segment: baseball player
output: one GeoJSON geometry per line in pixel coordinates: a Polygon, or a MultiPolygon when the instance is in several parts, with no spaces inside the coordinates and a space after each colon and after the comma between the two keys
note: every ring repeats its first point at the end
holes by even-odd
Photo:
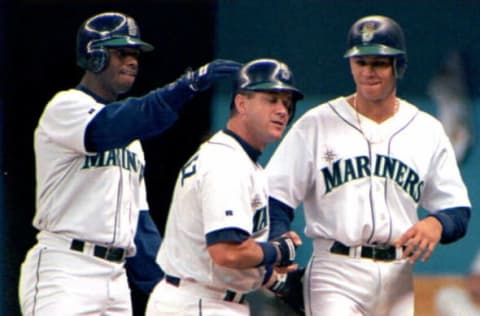
{"type": "MultiPolygon", "coordinates": [[[[199,70],[189,71],[171,84],[154,90],[142,97],[117,100],[119,95],[128,92],[134,83],[138,72],[138,57],[140,53],[151,51],[154,47],[141,39],[138,26],[132,17],[118,12],[106,12],[89,18],[80,27],[77,34],[77,64],[86,71],[77,87],[57,93],[49,102],[39,120],[34,137],[36,165],[37,195],[36,213],[32,223],[39,231],[37,244],[28,252],[21,268],[19,291],[22,314],[27,315],[131,315],[132,310],[125,268],[125,259],[136,254],[134,239],[137,227],[148,228],[141,218],[149,220],[144,177],[145,163],[140,140],[157,135],[174,123],[182,106],[200,91],[207,89],[216,79],[238,71],[240,64],[232,61],[218,60],[204,66],[199,70]]],[[[158,231],[148,231],[158,243],[158,231]]]]}
{"type": "Polygon", "coordinates": [[[231,113],[225,128],[206,141],[181,169],[178,176],[168,217],[165,235],[157,259],[165,273],[165,277],[153,290],[147,304],[146,315],[197,315],[210,316],[249,315],[249,307],[245,300],[245,294],[265,286],[275,289],[284,276],[284,272],[295,271],[296,264],[292,264],[295,256],[295,247],[301,243],[300,238],[293,232],[288,232],[274,241],[267,242],[269,232],[268,191],[264,170],[257,160],[266,145],[280,138],[294,112],[296,102],[304,96],[294,85],[292,73],[284,63],[271,59],[257,59],[248,63],[241,69],[236,82],[231,104],[231,113]]]}
{"type": "Polygon", "coordinates": [[[347,37],[348,49],[344,56],[348,58],[356,90],[352,95],[334,99],[311,109],[297,121],[276,149],[266,168],[269,180],[272,224],[279,231],[272,231],[273,237],[288,230],[293,210],[303,202],[306,224],[305,235],[313,240],[313,253],[305,274],[304,293],[306,315],[414,315],[414,297],[412,277],[412,264],[418,260],[425,261],[430,257],[437,244],[454,242],[465,235],[470,215],[471,204],[457,165],[452,147],[439,121],[396,95],[396,81],[406,72],[407,56],[403,31],[395,21],[385,16],[367,16],[353,23],[347,37]],[[424,218],[419,220],[417,209],[421,206],[430,213],[424,218]]]}

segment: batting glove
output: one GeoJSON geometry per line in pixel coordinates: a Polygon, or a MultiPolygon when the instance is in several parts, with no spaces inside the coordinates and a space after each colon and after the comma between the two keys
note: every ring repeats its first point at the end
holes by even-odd
{"type": "Polygon", "coordinates": [[[303,279],[305,271],[303,267],[296,270],[283,274],[278,275],[275,281],[268,289],[271,291],[285,303],[290,307],[297,312],[298,315],[305,315],[304,301],[303,296],[303,279]]]}
{"type": "Polygon", "coordinates": [[[237,73],[242,66],[242,64],[235,61],[229,60],[218,59],[204,65],[198,69],[194,70],[188,69],[184,77],[187,81],[190,88],[195,92],[199,91],[203,91],[207,89],[217,80],[221,78],[229,76],[237,73]]]}

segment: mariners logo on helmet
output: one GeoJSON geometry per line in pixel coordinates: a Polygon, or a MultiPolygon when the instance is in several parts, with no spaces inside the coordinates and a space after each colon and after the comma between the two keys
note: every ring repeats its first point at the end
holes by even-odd
{"type": "Polygon", "coordinates": [[[348,48],[344,55],[346,58],[358,56],[374,55],[385,56],[393,56],[394,67],[397,77],[401,77],[404,73],[407,65],[407,56],[404,36],[402,28],[393,19],[383,16],[368,16],[360,19],[353,24],[347,36],[347,44],[348,48]]]}
{"type": "Polygon", "coordinates": [[[106,12],[95,16],[84,22],[80,27],[77,34],[77,63],[81,68],[89,70],[93,72],[101,72],[108,64],[109,55],[107,47],[136,47],[145,52],[153,50],[153,46],[141,40],[138,26],[133,18],[124,14],[116,12],[106,12]]]}
{"type": "Polygon", "coordinates": [[[369,42],[373,39],[374,35],[375,32],[377,28],[375,24],[376,23],[370,22],[365,24],[364,24],[361,31],[362,36],[362,40],[364,44],[369,42]]]}

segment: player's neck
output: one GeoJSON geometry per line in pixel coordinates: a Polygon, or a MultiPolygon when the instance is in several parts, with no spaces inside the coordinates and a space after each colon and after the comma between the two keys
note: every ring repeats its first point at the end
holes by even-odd
{"type": "Polygon", "coordinates": [[[97,78],[96,76],[91,74],[87,71],[84,76],[82,78],[80,84],[86,87],[86,88],[94,93],[100,97],[111,102],[115,101],[117,99],[118,95],[114,93],[111,89],[106,89],[97,78]]]}
{"type": "Polygon", "coordinates": [[[371,101],[363,98],[356,93],[355,92],[348,100],[356,112],[378,123],[380,123],[395,115],[399,108],[399,101],[394,93],[382,100],[378,101],[371,101]]]}
{"type": "Polygon", "coordinates": [[[255,149],[261,152],[266,148],[266,144],[259,139],[254,136],[251,131],[249,131],[245,124],[243,124],[238,116],[234,117],[231,117],[227,123],[226,127],[237,135],[255,149]]]}

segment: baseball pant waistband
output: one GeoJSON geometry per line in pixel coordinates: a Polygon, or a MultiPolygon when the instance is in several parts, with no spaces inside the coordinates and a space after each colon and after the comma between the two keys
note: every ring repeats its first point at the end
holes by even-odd
{"type": "Polygon", "coordinates": [[[335,240],[318,239],[314,241],[314,245],[315,249],[326,250],[334,254],[348,256],[352,258],[360,258],[371,259],[377,261],[383,261],[387,262],[401,259],[404,251],[405,247],[396,247],[392,245],[370,245],[348,246],[340,242],[335,240]]]}
{"type": "Polygon", "coordinates": [[[246,295],[242,293],[237,292],[227,289],[217,289],[206,286],[196,282],[184,279],[179,278],[171,275],[165,274],[165,281],[171,285],[180,288],[188,289],[192,291],[196,296],[201,296],[210,298],[215,299],[219,299],[224,301],[237,303],[242,304],[245,300],[246,295]]]}
{"type": "Polygon", "coordinates": [[[125,261],[127,254],[127,249],[115,247],[111,247],[100,245],[93,243],[77,239],[74,239],[61,235],[44,231],[43,231],[38,234],[38,240],[43,244],[50,246],[59,248],[68,249],[99,258],[112,262],[118,263],[122,263],[125,261]]]}

